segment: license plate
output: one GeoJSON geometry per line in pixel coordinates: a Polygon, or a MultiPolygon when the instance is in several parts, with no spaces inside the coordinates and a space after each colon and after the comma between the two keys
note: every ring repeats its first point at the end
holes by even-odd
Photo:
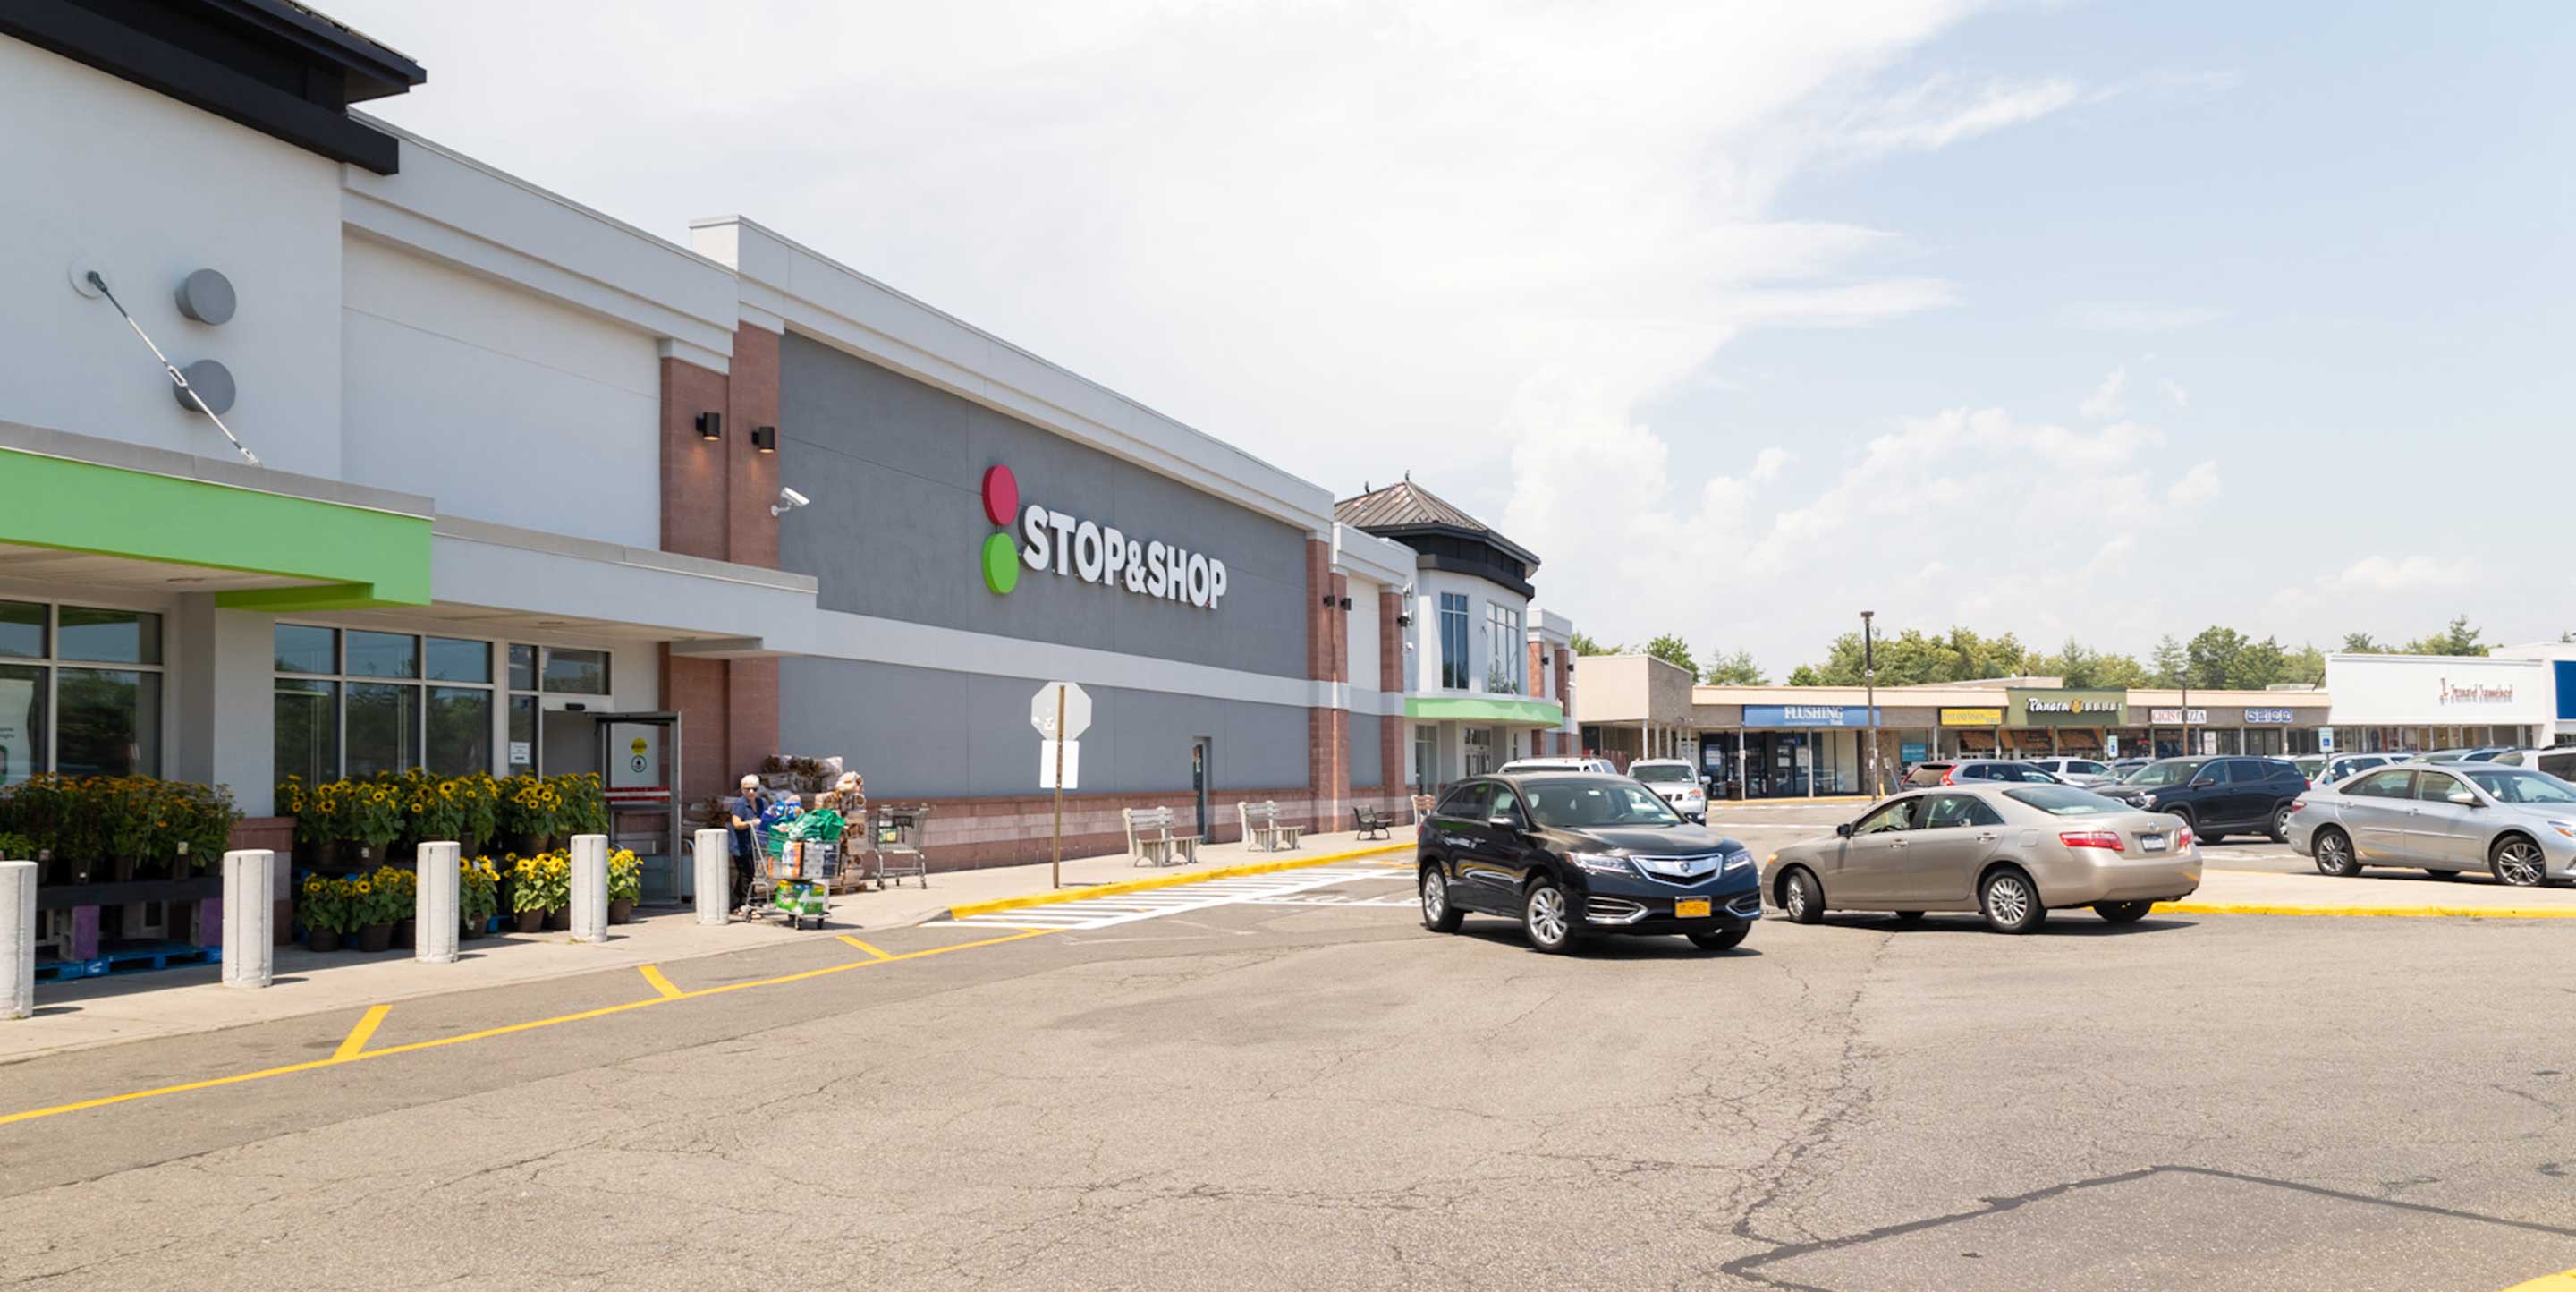
{"type": "Polygon", "coordinates": [[[2143,852],[2153,853],[2166,851],[2170,840],[2164,835],[2142,835],[2137,837],[2143,852]]]}
{"type": "Polygon", "coordinates": [[[1712,915],[1712,899],[1701,898],[1699,899],[1676,899],[1674,913],[1676,918],[1704,918],[1712,915]]]}

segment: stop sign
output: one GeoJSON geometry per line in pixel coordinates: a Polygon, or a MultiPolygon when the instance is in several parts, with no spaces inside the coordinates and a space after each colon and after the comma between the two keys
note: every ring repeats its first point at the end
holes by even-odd
{"type": "Polygon", "coordinates": [[[1031,723],[1041,736],[1051,739],[1071,740],[1079,738],[1089,727],[1092,717],[1092,702],[1087,693],[1078,685],[1068,682],[1051,682],[1040,688],[1031,701],[1031,723]],[[1060,695],[1063,730],[1057,731],[1060,695]]]}

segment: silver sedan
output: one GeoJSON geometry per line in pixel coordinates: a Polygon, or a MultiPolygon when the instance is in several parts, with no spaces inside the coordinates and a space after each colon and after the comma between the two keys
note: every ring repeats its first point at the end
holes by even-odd
{"type": "Polygon", "coordinates": [[[1832,909],[1890,910],[1909,922],[1930,911],[1976,911],[1997,931],[2021,934],[2039,927],[2051,907],[2091,906],[2104,920],[2124,924],[2144,917],[2156,901],[2179,899],[2197,890],[2203,869],[2192,832],[2175,816],[2139,810],[2077,787],[2050,784],[1961,784],[1906,793],[1880,803],[1832,835],[1800,842],[1771,855],[1762,872],[1764,895],[1794,922],[1814,924],[1832,909]]]}
{"type": "Polygon", "coordinates": [[[2314,788],[2295,802],[2287,822],[2287,841],[2326,875],[2350,878],[2370,865],[2416,867],[2442,877],[2482,868],[2507,885],[2529,887],[2576,878],[2576,785],[2542,772],[2497,764],[2456,762],[2445,764],[2405,763],[2370,771],[2335,786],[2314,788]]]}

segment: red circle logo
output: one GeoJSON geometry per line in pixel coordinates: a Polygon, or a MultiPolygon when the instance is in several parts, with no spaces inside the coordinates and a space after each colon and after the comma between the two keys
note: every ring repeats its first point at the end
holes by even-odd
{"type": "Polygon", "coordinates": [[[998,526],[1007,526],[1013,523],[1020,509],[1019,492],[1015,476],[1006,465],[996,464],[988,468],[983,477],[981,493],[984,510],[992,523],[998,526]]]}

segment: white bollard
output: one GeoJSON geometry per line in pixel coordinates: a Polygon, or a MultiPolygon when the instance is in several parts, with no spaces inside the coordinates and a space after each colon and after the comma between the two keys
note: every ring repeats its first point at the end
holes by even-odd
{"type": "Polygon", "coordinates": [[[575,942],[594,943],[606,941],[607,885],[607,837],[598,833],[572,836],[570,852],[570,894],[571,932],[575,942]]]}
{"type": "Polygon", "coordinates": [[[730,853],[730,831],[716,828],[695,831],[693,851],[695,900],[699,924],[704,925],[722,925],[728,923],[731,882],[730,853]]]}
{"type": "Polygon", "coordinates": [[[456,842],[424,842],[416,848],[416,893],[415,930],[416,960],[439,965],[457,962],[460,921],[460,844],[456,842]]]}
{"type": "Polygon", "coordinates": [[[0,1021],[30,1018],[34,1008],[34,959],[37,864],[33,861],[0,861],[0,992],[0,1021]]]}
{"type": "Polygon", "coordinates": [[[261,989],[271,986],[274,955],[274,852],[270,850],[238,850],[223,854],[222,957],[222,981],[228,988],[261,989]]]}

